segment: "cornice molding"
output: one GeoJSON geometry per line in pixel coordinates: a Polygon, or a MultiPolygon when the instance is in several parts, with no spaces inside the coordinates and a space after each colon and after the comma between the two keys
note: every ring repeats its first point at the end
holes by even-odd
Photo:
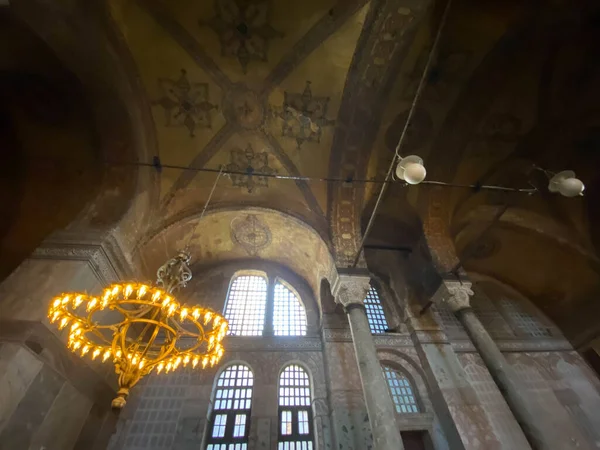
{"type": "MultiPolygon", "coordinates": [[[[569,351],[573,351],[572,345],[567,341],[563,339],[542,339],[538,340],[496,340],[495,343],[502,352],[550,352],[554,351],[558,352],[569,351]]],[[[468,353],[477,352],[471,341],[465,340],[451,342],[452,347],[455,352],[462,353],[468,353]]]]}
{"type": "Polygon", "coordinates": [[[132,277],[134,272],[119,244],[112,234],[93,231],[80,232],[62,231],[49,236],[32,254],[31,259],[68,260],[86,261],[101,283],[107,284],[132,277]]]}

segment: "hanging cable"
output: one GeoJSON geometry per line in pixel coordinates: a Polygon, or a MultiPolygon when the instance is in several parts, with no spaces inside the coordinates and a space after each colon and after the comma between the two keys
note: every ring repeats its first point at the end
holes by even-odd
{"type": "Polygon", "coordinates": [[[199,217],[188,239],[184,248],[184,251],[187,253],[198,226],[202,219],[206,211],[208,206],[210,203],[214,192],[221,176],[223,172],[223,166],[221,165],[219,172],[214,182],[208,197],[207,201],[206,201],[199,217]]]}
{"type": "Polygon", "coordinates": [[[389,167],[382,187],[377,198],[376,202],[362,237],[352,267],[356,267],[360,258],[361,252],[372,226],[379,207],[391,178],[396,161],[400,158],[400,151],[406,138],[408,128],[414,114],[428,75],[430,67],[436,53],[440,39],[450,8],[452,0],[448,0],[445,7],[438,30],[428,56],[427,61],[418,84],[407,118],[398,142],[395,149],[395,153],[389,167]]]}

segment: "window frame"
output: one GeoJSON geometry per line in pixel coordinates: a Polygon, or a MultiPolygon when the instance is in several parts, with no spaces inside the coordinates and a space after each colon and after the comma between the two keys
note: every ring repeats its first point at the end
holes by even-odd
{"type": "Polygon", "coordinates": [[[273,277],[272,290],[272,299],[271,308],[272,312],[270,320],[271,325],[271,329],[273,336],[280,337],[303,337],[307,335],[308,331],[308,319],[307,310],[306,306],[297,290],[293,286],[280,276],[273,277]],[[289,290],[296,298],[300,304],[303,310],[304,314],[304,334],[297,334],[279,335],[275,334],[275,289],[278,284],[289,290]]]}
{"type": "Polygon", "coordinates": [[[365,296],[363,301],[365,308],[365,313],[366,313],[370,331],[372,335],[383,335],[390,329],[390,325],[382,297],[380,290],[376,284],[371,279],[369,290],[365,296]],[[378,305],[381,311],[386,327],[383,331],[375,331],[372,329],[376,326],[372,323],[372,317],[370,314],[370,308],[367,305],[367,300],[371,291],[375,292],[377,303],[373,301],[369,304],[374,305],[378,305]]]}
{"type": "Polygon", "coordinates": [[[385,382],[393,404],[395,413],[400,416],[423,414],[424,412],[424,408],[421,402],[417,385],[413,379],[405,370],[394,365],[390,365],[382,362],[381,366],[385,382]],[[386,370],[396,374],[398,378],[406,380],[407,384],[410,389],[410,394],[413,398],[414,402],[408,404],[413,405],[416,411],[403,412],[398,410],[398,405],[394,399],[395,395],[389,383],[390,380],[386,374],[386,370]]]}
{"type": "MultiPolygon", "coordinates": [[[[305,366],[297,362],[290,362],[283,367],[278,376],[277,391],[278,416],[277,431],[277,449],[287,442],[294,443],[302,443],[304,442],[311,443],[306,447],[315,450],[315,438],[312,405],[313,394],[312,385],[313,385],[310,373],[305,366]],[[281,405],[280,389],[283,387],[281,383],[284,372],[289,368],[294,366],[298,367],[305,374],[308,381],[309,397],[309,405],[281,405]],[[291,420],[292,430],[290,434],[282,434],[282,422],[283,412],[291,411],[291,420]],[[299,416],[300,412],[307,412],[308,433],[299,433],[300,423],[299,416]]],[[[298,387],[294,385],[293,388],[298,387]]]]}
{"type": "Polygon", "coordinates": [[[278,338],[301,338],[309,335],[311,328],[309,324],[309,313],[306,302],[303,299],[298,290],[279,273],[272,274],[266,270],[243,269],[237,271],[231,276],[223,308],[225,318],[233,286],[237,278],[247,276],[258,276],[262,278],[266,281],[266,288],[265,311],[263,318],[262,334],[231,334],[232,326],[228,332],[227,337],[244,338],[277,337],[278,338]],[[275,335],[275,287],[280,284],[294,295],[302,307],[304,315],[305,326],[300,328],[304,328],[304,334],[275,335]]]}
{"type": "MultiPolygon", "coordinates": [[[[204,449],[208,449],[212,444],[213,448],[220,449],[224,444],[228,450],[237,444],[245,444],[247,450],[249,442],[249,435],[251,424],[251,417],[255,378],[252,368],[246,362],[234,362],[225,366],[215,379],[211,396],[212,400],[210,414],[208,422],[207,434],[204,449]],[[235,400],[235,391],[239,389],[247,389],[247,387],[238,387],[237,383],[233,386],[219,386],[219,382],[228,370],[237,367],[236,372],[241,366],[245,367],[248,371],[252,380],[250,398],[250,408],[228,409],[216,409],[217,395],[219,390],[225,391],[230,389],[234,390],[232,400],[235,400]],[[213,435],[215,424],[217,417],[222,415],[226,415],[225,427],[223,432],[223,436],[215,437],[213,435]],[[244,432],[242,436],[234,436],[236,425],[235,420],[237,415],[242,415],[245,417],[244,432]]],[[[233,380],[243,379],[236,376],[233,380]]]]}

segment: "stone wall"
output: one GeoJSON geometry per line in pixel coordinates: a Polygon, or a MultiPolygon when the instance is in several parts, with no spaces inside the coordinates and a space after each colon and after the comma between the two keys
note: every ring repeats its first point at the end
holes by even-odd
{"type": "Polygon", "coordinates": [[[101,375],[102,369],[94,370],[83,361],[66,350],[63,343],[42,324],[22,321],[1,321],[0,326],[0,450],[28,449],[33,450],[104,450],[113,431],[117,417],[110,409],[110,400],[115,394],[114,388],[108,384],[101,375]]]}

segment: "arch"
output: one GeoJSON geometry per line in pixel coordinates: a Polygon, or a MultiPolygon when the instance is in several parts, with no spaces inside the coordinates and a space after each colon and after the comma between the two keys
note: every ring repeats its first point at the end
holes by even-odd
{"type": "Polygon", "coordinates": [[[307,329],[307,319],[306,308],[301,297],[293,287],[282,278],[278,277],[274,279],[273,298],[273,330],[275,336],[302,336],[306,335],[307,329]]]}
{"type": "Polygon", "coordinates": [[[419,400],[418,389],[415,383],[410,380],[409,374],[402,369],[383,364],[383,373],[397,413],[402,414],[416,414],[422,412],[423,408],[419,400]]]}
{"type": "Polygon", "coordinates": [[[388,322],[382,300],[376,283],[371,280],[370,286],[364,300],[365,309],[370,328],[372,334],[383,334],[389,329],[388,322]]]}
{"type": "Polygon", "coordinates": [[[474,284],[474,289],[481,289],[490,300],[498,312],[511,328],[515,335],[523,337],[562,337],[558,327],[525,296],[511,286],[493,277],[483,274],[470,272],[469,275],[474,284]]]}
{"type": "Polygon", "coordinates": [[[241,450],[247,449],[250,424],[250,418],[254,385],[254,374],[250,366],[244,362],[230,362],[220,370],[215,380],[211,397],[213,401],[210,413],[207,439],[206,440],[207,445],[206,450],[215,450],[220,449],[222,445],[234,445],[241,450]]]}
{"type": "MultiPolygon", "coordinates": [[[[11,6],[11,12],[32,29],[52,50],[66,67],[77,76],[92,107],[92,115],[96,128],[96,138],[100,152],[107,161],[129,163],[138,161],[149,162],[156,153],[156,134],[148,100],[125,40],[113,21],[108,4],[99,5],[96,14],[90,14],[89,4],[85,1],[61,2],[51,5],[39,0],[29,0],[11,6]],[[61,32],[56,34],[55,23],[62,23],[61,32]]],[[[112,231],[128,252],[132,249],[136,230],[143,229],[150,220],[152,212],[150,204],[158,200],[158,186],[155,174],[152,170],[119,164],[107,167],[99,186],[99,193],[88,205],[69,228],[82,231],[90,229],[112,231]]]]}
{"type": "Polygon", "coordinates": [[[272,209],[253,207],[247,207],[242,209],[224,208],[208,209],[200,221],[197,215],[184,217],[170,224],[162,225],[147,233],[139,248],[139,256],[148,272],[154,271],[179,248],[181,242],[187,242],[191,237],[189,249],[196,259],[195,264],[206,266],[237,261],[244,262],[262,261],[276,263],[287,268],[307,282],[311,289],[313,297],[318,299],[319,285],[322,278],[332,279],[335,273],[335,268],[328,244],[315,229],[291,215],[272,209]],[[260,244],[246,237],[247,225],[250,221],[253,229],[259,229],[261,236],[260,244]],[[204,232],[192,234],[196,226],[204,232]]]}
{"type": "Polygon", "coordinates": [[[312,450],[314,443],[314,429],[312,413],[312,406],[313,392],[310,374],[303,366],[292,362],[285,365],[280,372],[278,378],[278,450],[290,448],[300,448],[308,450],[312,450]]]}
{"type": "Polygon", "coordinates": [[[380,362],[382,366],[387,366],[404,374],[415,389],[417,402],[421,413],[432,412],[433,408],[431,402],[431,398],[433,398],[433,393],[422,368],[417,363],[414,358],[418,358],[416,354],[412,357],[403,352],[390,349],[382,349],[377,351],[380,362]]]}
{"type": "Polygon", "coordinates": [[[266,273],[257,271],[239,271],[231,278],[224,309],[224,316],[229,322],[229,327],[228,334],[235,336],[262,336],[265,324],[265,316],[267,307],[268,287],[269,283],[266,273]]]}

